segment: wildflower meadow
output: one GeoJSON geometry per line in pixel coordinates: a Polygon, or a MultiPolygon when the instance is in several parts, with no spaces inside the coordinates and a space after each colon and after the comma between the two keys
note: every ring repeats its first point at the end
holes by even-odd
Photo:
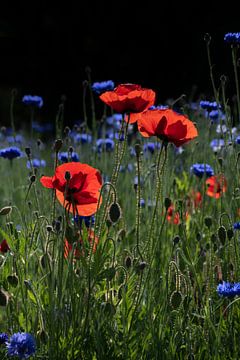
{"type": "Polygon", "coordinates": [[[240,106],[238,53],[240,41],[240,33],[227,33],[223,39],[233,66],[219,79],[215,75],[211,57],[211,36],[205,34],[206,52],[209,63],[209,81],[212,95],[195,97],[184,95],[161,104],[158,90],[131,83],[116,84],[113,80],[96,81],[89,67],[78,98],[82,106],[81,120],[70,125],[65,115],[66,98],[62,97],[55,118],[48,122],[39,120],[39,115],[48,105],[40,94],[21,94],[15,89],[10,94],[9,124],[1,124],[0,147],[0,359],[80,360],[111,359],[115,360],[140,359],[238,359],[240,355],[240,200],[239,164],[240,154],[240,106]],[[26,110],[27,118],[21,119],[21,127],[15,120],[16,109],[19,105],[26,110]],[[233,92],[228,90],[230,78],[233,92]]]}

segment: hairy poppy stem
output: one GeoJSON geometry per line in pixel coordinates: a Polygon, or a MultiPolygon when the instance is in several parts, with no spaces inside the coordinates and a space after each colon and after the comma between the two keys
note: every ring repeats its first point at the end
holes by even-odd
{"type": "Polygon", "coordinates": [[[140,214],[141,208],[140,204],[141,194],[140,173],[141,158],[140,157],[141,153],[140,151],[136,151],[137,159],[137,178],[138,178],[136,202],[136,218],[135,222],[136,232],[136,237],[137,243],[136,248],[139,255],[141,259],[141,261],[143,261],[143,257],[139,248],[140,238],[140,214]]]}
{"type": "Polygon", "coordinates": [[[211,61],[210,48],[210,44],[211,38],[209,34],[206,34],[205,37],[207,51],[208,63],[209,63],[210,77],[213,89],[214,96],[217,103],[219,103],[218,93],[216,89],[213,73],[213,66],[211,61]]]}
{"type": "Polygon", "coordinates": [[[161,147],[158,157],[157,162],[157,166],[156,173],[157,177],[156,182],[156,190],[155,194],[156,198],[156,201],[154,209],[152,216],[149,233],[148,238],[147,245],[149,252],[148,250],[149,255],[151,253],[152,245],[151,243],[153,230],[154,227],[157,210],[159,198],[161,193],[161,176],[163,172],[164,167],[166,163],[167,155],[167,143],[163,141],[161,147]],[[160,169],[161,157],[163,149],[165,149],[164,159],[162,165],[160,169]]]}

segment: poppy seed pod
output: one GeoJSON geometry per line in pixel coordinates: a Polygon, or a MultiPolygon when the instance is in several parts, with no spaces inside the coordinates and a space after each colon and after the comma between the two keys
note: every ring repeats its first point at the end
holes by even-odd
{"type": "Polygon", "coordinates": [[[9,294],[5,291],[6,290],[0,289],[0,306],[7,306],[9,299],[9,294]]]}
{"type": "Polygon", "coordinates": [[[17,286],[19,282],[18,276],[16,274],[12,274],[12,275],[7,276],[7,280],[10,285],[14,287],[18,287],[17,286]]]}
{"type": "Polygon", "coordinates": [[[5,206],[7,207],[3,207],[0,211],[0,215],[4,216],[10,214],[12,210],[12,207],[10,206],[5,206]]]}
{"type": "Polygon", "coordinates": [[[120,205],[116,202],[112,202],[114,203],[110,204],[108,213],[109,217],[109,219],[113,225],[114,224],[117,223],[121,216],[121,210],[120,205]]]}
{"type": "Polygon", "coordinates": [[[62,146],[63,142],[61,139],[56,139],[55,142],[54,147],[54,151],[59,152],[62,146]]]}
{"type": "Polygon", "coordinates": [[[212,226],[212,218],[210,217],[205,217],[204,221],[206,226],[209,228],[212,226]]]}
{"type": "Polygon", "coordinates": [[[26,155],[29,157],[30,157],[31,153],[31,148],[30,147],[26,147],[25,150],[26,155]]]}
{"type": "Polygon", "coordinates": [[[220,226],[218,230],[218,235],[219,239],[223,245],[224,245],[226,238],[227,234],[226,232],[226,228],[224,226],[220,226]]]}

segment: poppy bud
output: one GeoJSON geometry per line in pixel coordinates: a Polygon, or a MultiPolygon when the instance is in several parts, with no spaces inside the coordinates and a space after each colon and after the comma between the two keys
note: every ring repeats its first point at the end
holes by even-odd
{"type": "Polygon", "coordinates": [[[218,236],[222,244],[224,245],[226,238],[226,230],[224,226],[220,226],[218,230],[218,236]]]}
{"type": "Polygon", "coordinates": [[[222,167],[223,163],[223,158],[219,157],[218,160],[220,166],[222,167]]]}
{"type": "Polygon", "coordinates": [[[173,308],[175,309],[179,308],[182,302],[183,298],[181,292],[178,291],[174,291],[171,295],[170,299],[170,303],[173,308]]]}
{"type": "Polygon", "coordinates": [[[204,41],[209,45],[211,41],[211,37],[209,33],[205,33],[204,37],[204,41]]]}
{"type": "Polygon", "coordinates": [[[3,207],[0,211],[0,215],[4,215],[2,216],[10,214],[12,210],[12,207],[10,206],[5,206],[7,207],[3,207]]]}
{"type": "Polygon", "coordinates": [[[64,134],[67,136],[70,134],[71,130],[67,125],[64,130],[64,134]]]}
{"type": "Polygon", "coordinates": [[[227,81],[227,76],[225,75],[221,75],[220,80],[223,85],[225,85],[225,84],[227,81]]]}
{"type": "Polygon", "coordinates": [[[147,265],[148,264],[144,261],[143,261],[139,263],[138,268],[140,271],[143,271],[147,265]]]}
{"type": "Polygon", "coordinates": [[[66,102],[67,98],[65,94],[62,94],[61,97],[61,101],[62,103],[66,102]]]}
{"type": "Polygon", "coordinates": [[[84,80],[82,84],[85,89],[88,85],[88,81],[86,80],[84,80]]]}
{"type": "Polygon", "coordinates": [[[65,174],[65,178],[67,181],[71,179],[71,173],[68,171],[66,171],[65,174]]]}
{"type": "Polygon", "coordinates": [[[26,155],[29,157],[30,157],[31,153],[31,148],[30,147],[26,147],[25,150],[26,155]]]}
{"type": "Polygon", "coordinates": [[[212,218],[210,217],[205,217],[204,221],[206,226],[209,228],[212,226],[212,218]]]}
{"type": "Polygon", "coordinates": [[[71,154],[73,151],[73,147],[71,145],[68,150],[71,154]]]}
{"type": "Polygon", "coordinates": [[[119,204],[115,202],[114,201],[111,205],[110,203],[109,212],[109,219],[113,225],[114,224],[117,223],[121,216],[121,209],[119,204]]]}
{"type": "Polygon", "coordinates": [[[7,306],[9,299],[9,294],[5,291],[2,289],[0,289],[0,306],[7,306]]]}
{"type": "Polygon", "coordinates": [[[175,245],[179,243],[180,239],[179,235],[176,235],[173,239],[173,245],[175,245]]]}
{"type": "Polygon", "coordinates": [[[10,274],[7,278],[8,283],[12,286],[14,287],[18,287],[17,286],[19,282],[18,276],[15,274],[11,275],[10,274]]]}
{"type": "Polygon", "coordinates": [[[63,143],[61,139],[56,139],[55,142],[54,147],[54,151],[59,152],[59,151],[61,148],[63,143]]]}
{"type": "Polygon", "coordinates": [[[37,331],[37,335],[40,340],[43,344],[46,344],[48,340],[48,335],[45,330],[42,329],[37,331]]]}
{"type": "Polygon", "coordinates": [[[140,143],[136,143],[135,146],[135,150],[137,158],[138,157],[141,155],[142,149],[141,144],[140,143]]]}
{"type": "Polygon", "coordinates": [[[201,233],[197,232],[196,235],[197,242],[198,241],[200,241],[202,237],[201,233]]]}
{"type": "Polygon", "coordinates": [[[44,269],[46,268],[48,263],[50,260],[49,254],[47,253],[43,254],[40,258],[40,264],[43,269],[44,269]]]}
{"type": "Polygon", "coordinates": [[[36,176],[35,175],[31,175],[30,177],[30,181],[31,183],[35,182],[36,178],[36,176]]]}
{"type": "Polygon", "coordinates": [[[169,198],[165,198],[164,203],[164,204],[166,211],[168,210],[171,205],[171,199],[169,198]]]}
{"type": "Polygon", "coordinates": [[[53,227],[51,225],[47,225],[46,228],[46,229],[48,232],[52,232],[53,231],[53,227]]]}
{"type": "Polygon", "coordinates": [[[232,229],[228,229],[227,232],[228,241],[229,240],[231,240],[233,238],[234,234],[233,230],[232,229]]]}
{"type": "Polygon", "coordinates": [[[37,139],[37,146],[40,147],[42,143],[40,139],[37,139]]]}
{"type": "Polygon", "coordinates": [[[216,243],[217,239],[217,236],[214,234],[212,234],[211,237],[211,241],[214,243],[216,243]]]}
{"type": "Polygon", "coordinates": [[[125,259],[125,265],[128,269],[129,268],[132,266],[132,260],[130,256],[127,256],[125,259]]]}
{"type": "Polygon", "coordinates": [[[32,285],[30,280],[24,280],[24,285],[26,286],[27,290],[32,291],[32,285]]]}

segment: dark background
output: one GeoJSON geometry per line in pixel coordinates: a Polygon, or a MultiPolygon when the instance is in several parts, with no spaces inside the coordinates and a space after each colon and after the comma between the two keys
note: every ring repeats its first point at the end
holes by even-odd
{"type": "MultiPolygon", "coordinates": [[[[0,11],[0,124],[5,124],[8,120],[8,110],[11,88],[18,88],[17,100],[20,104],[23,94],[41,95],[44,100],[44,106],[41,111],[42,121],[54,121],[61,94],[67,95],[66,116],[71,124],[82,117],[82,82],[86,79],[85,66],[91,66],[92,81],[114,80],[115,84],[130,82],[154,89],[157,93],[157,103],[163,103],[169,98],[176,98],[184,93],[195,100],[199,97],[211,97],[212,93],[204,34],[208,31],[212,38],[211,44],[212,60],[215,65],[214,72],[217,83],[221,74],[227,74],[231,80],[227,90],[230,97],[234,89],[230,47],[223,40],[225,33],[240,31],[240,24],[237,12],[233,12],[228,16],[226,7],[222,9],[210,4],[206,7],[198,5],[167,4],[157,3],[122,3],[114,1],[109,4],[103,1],[95,3],[80,2],[76,3],[67,2],[63,5],[52,5],[44,1],[14,5],[0,11]]],[[[101,105],[97,101],[97,107],[101,105]]]]}

